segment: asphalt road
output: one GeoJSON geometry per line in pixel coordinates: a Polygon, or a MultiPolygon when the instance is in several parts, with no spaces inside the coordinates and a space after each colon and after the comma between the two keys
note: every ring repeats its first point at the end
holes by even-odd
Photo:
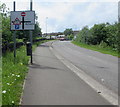
{"type": "Polygon", "coordinates": [[[54,41],[52,45],[55,50],[62,56],[76,66],[81,69],[89,75],[111,90],[115,92],[117,95],[118,91],[118,58],[107,54],[103,54],[99,52],[90,50],[88,49],[82,48],[72,44],[70,41],[54,41]]]}
{"type": "MultiPolygon", "coordinates": [[[[29,70],[25,83],[24,90],[22,98],[22,105],[109,105],[111,104],[98,93],[93,89],[85,82],[80,78],[72,71],[67,67],[54,55],[53,51],[51,51],[50,46],[51,46],[51,42],[49,42],[41,45],[36,49],[33,55],[33,58],[34,64],[29,66],[29,70]]],[[[63,50],[64,51],[62,47],[64,47],[63,44],[67,44],[73,46],[68,42],[57,42],[53,43],[53,44],[56,49],[57,47],[61,50],[61,54],[63,50]]],[[[66,56],[67,56],[68,53],[65,52],[66,56]]],[[[67,50],[72,50],[68,48],[67,50]]]]}

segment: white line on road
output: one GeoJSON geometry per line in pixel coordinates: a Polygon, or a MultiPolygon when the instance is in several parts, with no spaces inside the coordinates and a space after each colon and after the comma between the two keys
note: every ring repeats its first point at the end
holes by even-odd
{"type": "Polygon", "coordinates": [[[106,87],[101,84],[94,79],[88,75],[82,70],[78,68],[70,62],[58,54],[57,50],[56,52],[51,46],[50,48],[51,52],[52,50],[53,52],[58,59],[71,70],[78,76],[83,80],[97,92],[99,93],[100,91],[100,95],[103,97],[109,102],[113,105],[118,105],[118,95],[114,93],[114,92],[110,90],[106,87]]]}

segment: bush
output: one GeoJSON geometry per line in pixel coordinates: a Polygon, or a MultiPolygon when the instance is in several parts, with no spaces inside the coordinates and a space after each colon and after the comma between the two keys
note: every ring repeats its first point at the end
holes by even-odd
{"type": "Polygon", "coordinates": [[[120,37],[119,39],[120,32],[119,27],[120,29],[120,24],[116,23],[112,25],[111,25],[108,23],[104,24],[106,23],[101,23],[103,24],[96,24],[90,29],[86,26],[87,27],[83,27],[83,28],[78,34],[75,40],[77,42],[79,42],[91,45],[100,45],[101,47],[105,47],[109,46],[110,47],[114,49],[112,50],[120,50],[119,48],[120,42],[120,37]]]}

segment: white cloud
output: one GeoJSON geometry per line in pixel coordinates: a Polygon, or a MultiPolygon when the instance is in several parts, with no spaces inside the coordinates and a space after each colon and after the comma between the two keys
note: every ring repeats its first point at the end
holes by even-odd
{"type": "Polygon", "coordinates": [[[48,17],[47,21],[48,31],[51,29],[51,30],[54,29],[55,29],[56,26],[60,26],[59,25],[57,22],[55,25],[49,25],[49,21],[51,21],[52,20],[54,24],[54,20],[55,21],[60,23],[64,21],[66,17],[71,11],[73,5],[64,3],[59,3],[49,4],[49,8],[48,9],[46,5],[45,7],[36,3],[34,6],[35,9],[37,14],[39,17],[39,21],[41,25],[42,28],[44,28],[44,32],[45,32],[46,22],[46,17],[48,17]],[[53,28],[52,28],[50,27],[55,27],[53,28]]]}

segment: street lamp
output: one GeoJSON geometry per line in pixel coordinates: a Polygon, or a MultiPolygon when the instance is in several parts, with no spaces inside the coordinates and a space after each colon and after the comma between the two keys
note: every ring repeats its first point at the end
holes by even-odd
{"type": "Polygon", "coordinates": [[[46,17],[46,38],[47,36],[47,21],[48,17],[46,17]]]}

